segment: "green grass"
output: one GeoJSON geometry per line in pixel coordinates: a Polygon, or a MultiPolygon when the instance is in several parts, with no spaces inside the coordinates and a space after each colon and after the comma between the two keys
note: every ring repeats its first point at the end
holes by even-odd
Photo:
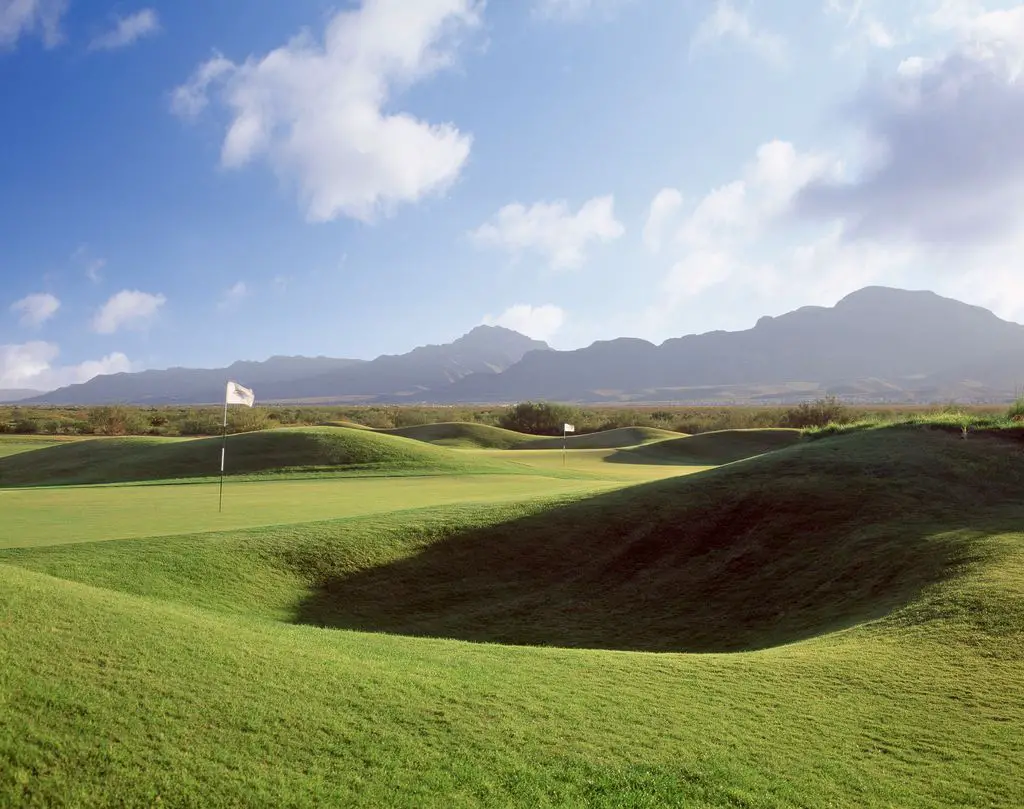
{"type": "Polygon", "coordinates": [[[692,465],[716,466],[741,460],[792,446],[801,440],[800,430],[767,428],[759,429],[728,430],[698,434],[623,450],[609,457],[609,462],[618,463],[692,465]]]}
{"type": "MultiPolygon", "coordinates": [[[[437,445],[461,448],[494,449],[560,449],[564,446],[562,437],[539,437],[487,425],[462,422],[447,422],[381,430],[377,432],[401,436],[437,445]]],[[[630,447],[656,441],[680,437],[680,433],[648,427],[625,427],[591,433],[568,435],[565,440],[566,449],[606,449],[630,447]]]]}
{"type": "Polygon", "coordinates": [[[489,425],[460,422],[446,422],[380,430],[379,432],[403,437],[442,446],[463,448],[508,449],[531,440],[531,436],[489,425]]]}
{"type": "Polygon", "coordinates": [[[44,436],[9,434],[0,434],[0,459],[8,456],[39,449],[65,444],[79,439],[66,438],[54,436],[44,436]]]}
{"type": "MultiPolygon", "coordinates": [[[[408,510],[389,509],[318,522],[163,536],[167,515],[140,517],[132,540],[0,550],[0,805],[72,805],[651,806],[959,806],[1016,807],[1024,802],[1024,565],[1024,462],[1013,443],[993,436],[964,441],[953,433],[895,428],[808,441],[720,469],[613,491],[552,491],[528,502],[476,503],[408,510]]],[[[54,497],[90,492],[150,492],[213,488],[176,486],[52,490],[54,497]]],[[[277,481],[243,488],[315,484],[277,481]]],[[[51,493],[7,491],[2,498],[51,493]]]]}
{"type": "MultiPolygon", "coordinates": [[[[364,430],[337,428],[291,428],[229,436],[227,472],[231,477],[333,472],[372,474],[424,474],[515,473],[517,469],[496,459],[478,458],[443,448],[364,430]]],[[[179,439],[130,437],[97,439],[41,449],[29,457],[22,454],[0,459],[0,487],[51,485],[74,485],[174,479],[192,480],[219,476],[221,439],[179,439]]]]}
{"type": "MultiPolygon", "coordinates": [[[[566,436],[564,443],[568,449],[607,449],[629,447],[670,439],[680,439],[681,433],[647,427],[623,427],[589,434],[575,434],[566,436]]],[[[528,449],[561,449],[564,440],[560,436],[549,438],[534,438],[519,444],[517,448],[528,449]]]]}

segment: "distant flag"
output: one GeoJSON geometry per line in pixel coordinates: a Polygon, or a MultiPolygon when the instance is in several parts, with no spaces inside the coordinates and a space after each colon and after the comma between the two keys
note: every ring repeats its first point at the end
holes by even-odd
{"type": "Polygon", "coordinates": [[[254,391],[232,381],[227,382],[226,405],[235,404],[240,404],[252,408],[255,402],[254,391]]]}
{"type": "Polygon", "coordinates": [[[563,423],[563,453],[562,457],[563,461],[563,467],[566,463],[566,434],[575,432],[575,426],[571,424],[567,423],[563,423]]]}
{"type": "Polygon", "coordinates": [[[564,432],[567,433],[574,433],[575,429],[574,425],[566,423],[564,425],[564,432]]]}
{"type": "Polygon", "coordinates": [[[220,476],[219,511],[223,509],[223,490],[226,456],[228,413],[228,406],[234,404],[242,405],[251,408],[255,405],[255,396],[253,391],[232,380],[227,383],[224,410],[220,476]]]}

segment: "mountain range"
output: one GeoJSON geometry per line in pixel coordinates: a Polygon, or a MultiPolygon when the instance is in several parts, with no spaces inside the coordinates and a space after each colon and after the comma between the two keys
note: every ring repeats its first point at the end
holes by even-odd
{"type": "Polygon", "coordinates": [[[763,317],[750,329],[735,332],[717,331],[670,339],[658,345],[632,337],[601,341],[577,350],[561,351],[503,327],[479,326],[450,344],[423,346],[403,355],[385,355],[370,361],[321,357],[274,357],[264,362],[239,362],[222,369],[173,369],[106,376],[27,399],[25,403],[70,404],[126,403],[147,404],[212,403],[222,401],[225,380],[232,378],[254,388],[262,402],[497,403],[542,399],[584,403],[617,402],[726,403],[794,401],[831,393],[849,400],[881,402],[945,401],[998,401],[1013,398],[1024,379],[1024,326],[998,318],[992,311],[927,292],[868,286],[843,298],[833,307],[807,306],[777,317],[763,317]]]}

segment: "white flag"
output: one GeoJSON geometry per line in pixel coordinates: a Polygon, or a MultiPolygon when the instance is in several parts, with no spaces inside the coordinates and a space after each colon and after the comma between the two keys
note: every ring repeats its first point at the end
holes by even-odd
{"type": "Polygon", "coordinates": [[[567,433],[574,433],[575,429],[574,425],[566,423],[564,425],[564,432],[567,433]]]}
{"type": "Polygon", "coordinates": [[[227,382],[226,401],[227,404],[239,404],[244,405],[250,408],[254,406],[255,398],[253,391],[235,382],[227,382]]]}

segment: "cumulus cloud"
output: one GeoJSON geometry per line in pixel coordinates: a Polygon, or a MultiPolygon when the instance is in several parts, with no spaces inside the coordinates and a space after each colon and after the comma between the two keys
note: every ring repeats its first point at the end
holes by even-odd
{"type": "Polygon", "coordinates": [[[237,168],[264,159],[285,182],[296,187],[309,220],[322,223],[343,216],[369,222],[401,205],[444,192],[458,178],[469,156],[472,138],[450,123],[430,123],[405,112],[393,111],[396,92],[422,81],[453,64],[461,36],[479,25],[483,4],[480,0],[365,0],[358,9],[338,12],[329,21],[321,40],[306,32],[267,54],[237,64],[218,54],[197,68],[190,80],[173,92],[172,110],[186,117],[200,114],[212,96],[228,110],[230,119],[221,150],[221,163],[227,168],[237,168]]]}
{"type": "Polygon", "coordinates": [[[89,50],[110,50],[122,48],[132,44],[142,38],[156,34],[160,31],[160,24],[158,14],[154,9],[146,8],[125,17],[117,17],[116,22],[112,30],[106,32],[93,39],[89,46],[89,50]]]}
{"type": "Polygon", "coordinates": [[[867,84],[853,106],[852,115],[874,146],[873,157],[851,180],[824,179],[810,183],[800,194],[797,207],[808,217],[847,219],[849,236],[856,238],[904,239],[930,244],[983,244],[1015,232],[1024,225],[1024,125],[1024,5],[1013,10],[985,13],[966,19],[955,17],[961,37],[959,45],[942,58],[907,60],[892,78],[867,84]]]}
{"type": "Polygon", "coordinates": [[[93,330],[101,334],[112,334],[123,328],[136,329],[143,328],[150,324],[167,300],[163,294],[151,294],[135,290],[122,290],[110,298],[99,310],[93,320],[93,330]]]}
{"type": "Polygon", "coordinates": [[[620,237],[625,231],[623,225],[615,218],[613,195],[591,198],[573,215],[566,201],[538,202],[528,207],[515,203],[503,206],[490,221],[470,233],[470,238],[479,244],[501,248],[517,256],[526,251],[533,251],[544,257],[553,269],[570,269],[580,267],[586,261],[586,249],[592,242],[610,242],[620,237]]]}
{"type": "Polygon", "coordinates": [[[676,188],[665,188],[657,193],[650,205],[647,221],[644,228],[642,237],[645,245],[652,253],[658,253],[661,249],[664,234],[682,207],[683,203],[683,196],[676,188]]]}
{"type": "Polygon", "coordinates": [[[54,365],[60,353],[59,347],[53,343],[37,341],[20,344],[0,345],[0,389],[28,389],[46,391],[67,385],[84,382],[98,375],[133,371],[135,367],[123,353],[113,353],[99,360],[93,360],[74,365],[54,365]]]}
{"type": "Polygon", "coordinates": [[[728,0],[718,0],[713,10],[700,24],[691,38],[690,45],[691,57],[722,41],[730,40],[770,62],[780,64],[787,60],[787,43],[780,35],[755,25],[747,13],[738,9],[728,0]]]}
{"type": "Polygon", "coordinates": [[[565,313],[563,309],[554,305],[533,306],[525,304],[518,304],[510,307],[497,316],[488,315],[483,318],[483,324],[501,326],[516,331],[538,340],[550,340],[561,328],[565,321],[565,313]]]}
{"type": "Polygon", "coordinates": [[[39,34],[47,48],[57,47],[63,40],[60,24],[67,7],[67,0],[0,0],[0,49],[13,47],[23,35],[39,34]]]}
{"type": "Polygon", "coordinates": [[[11,305],[11,311],[20,314],[20,325],[32,328],[37,328],[53,317],[61,306],[61,301],[50,293],[38,293],[29,295],[11,305]]]}

